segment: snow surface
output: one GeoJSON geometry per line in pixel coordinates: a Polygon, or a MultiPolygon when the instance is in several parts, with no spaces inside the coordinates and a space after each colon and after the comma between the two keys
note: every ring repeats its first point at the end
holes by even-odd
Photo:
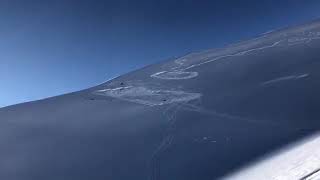
{"type": "Polygon", "coordinates": [[[154,65],[117,77],[95,87],[82,91],[38,101],[21,104],[0,109],[0,179],[11,180],[25,180],[44,179],[49,180],[66,179],[89,180],[87,179],[138,180],[210,180],[228,177],[250,180],[268,178],[281,179],[317,179],[319,164],[319,142],[317,134],[320,129],[319,95],[320,87],[319,37],[320,20],[297,27],[275,31],[254,39],[229,46],[224,48],[192,53],[168,62],[154,65]],[[310,136],[314,138],[298,143],[310,136]]]}

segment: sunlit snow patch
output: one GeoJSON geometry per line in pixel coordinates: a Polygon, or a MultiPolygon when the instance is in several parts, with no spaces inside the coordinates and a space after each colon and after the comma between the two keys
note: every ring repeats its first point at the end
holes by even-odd
{"type": "Polygon", "coordinates": [[[313,136],[293,145],[291,145],[284,149],[266,157],[255,163],[223,178],[222,180],[320,180],[320,138],[319,133],[313,136]]]}
{"type": "Polygon", "coordinates": [[[111,97],[140,104],[152,106],[161,105],[180,102],[186,102],[197,99],[201,97],[201,93],[192,93],[181,91],[167,90],[155,89],[151,89],[146,87],[140,86],[128,86],[126,87],[120,87],[112,89],[105,89],[96,91],[95,94],[105,96],[111,97]]]}

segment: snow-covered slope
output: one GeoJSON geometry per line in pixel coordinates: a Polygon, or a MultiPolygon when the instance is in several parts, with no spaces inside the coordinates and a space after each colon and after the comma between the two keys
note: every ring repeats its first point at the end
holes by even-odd
{"type": "Polygon", "coordinates": [[[255,39],[224,48],[189,54],[174,60],[146,67],[111,80],[101,85],[82,91],[39,101],[21,104],[0,109],[0,179],[13,180],[68,180],[72,179],[83,180],[93,179],[98,180],[210,180],[220,178],[245,166],[289,144],[311,135],[320,129],[320,104],[318,92],[320,91],[320,21],[315,21],[308,24],[263,35],[255,39]]]}

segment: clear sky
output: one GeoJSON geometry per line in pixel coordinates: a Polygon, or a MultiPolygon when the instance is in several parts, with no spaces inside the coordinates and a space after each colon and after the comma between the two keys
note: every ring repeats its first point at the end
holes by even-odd
{"type": "Polygon", "coordinates": [[[320,0],[314,0],[197,0],[42,0],[0,0],[0,107],[62,94],[87,88],[103,82],[108,79],[149,64],[194,51],[224,46],[224,45],[257,36],[263,32],[309,21],[320,17],[320,0]]]}

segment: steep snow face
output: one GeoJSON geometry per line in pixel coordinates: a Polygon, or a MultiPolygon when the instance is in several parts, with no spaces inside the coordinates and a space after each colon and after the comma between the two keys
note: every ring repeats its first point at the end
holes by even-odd
{"type": "MultiPolygon", "coordinates": [[[[192,53],[168,62],[147,67],[113,79],[101,85],[82,91],[49,99],[0,109],[0,179],[23,180],[44,179],[48,180],[65,179],[86,180],[90,179],[135,180],[206,180],[218,179],[234,172],[248,172],[252,170],[261,176],[260,168],[256,171],[250,167],[247,171],[243,167],[264,157],[268,162],[266,167],[278,167],[284,171],[278,177],[292,177],[301,171],[307,172],[306,179],[314,178],[317,174],[318,163],[309,164],[303,160],[319,161],[311,157],[318,154],[317,141],[290,146],[285,153],[276,151],[286,145],[307,137],[320,130],[320,94],[320,71],[320,43],[319,39],[320,23],[315,22],[310,24],[290,29],[275,31],[249,41],[229,46],[225,48],[192,53]],[[298,171],[291,171],[293,167],[280,161],[287,161],[296,165],[305,164],[308,168],[298,166],[298,171]],[[292,147],[298,147],[297,151],[290,152],[292,147]],[[292,155],[299,157],[290,161],[292,155]],[[280,155],[285,157],[274,161],[280,155]],[[302,152],[301,156],[295,152],[302,152]]],[[[255,176],[246,176],[246,180],[256,180],[255,176]]],[[[259,167],[259,163],[254,163],[253,167],[259,167]]]]}

